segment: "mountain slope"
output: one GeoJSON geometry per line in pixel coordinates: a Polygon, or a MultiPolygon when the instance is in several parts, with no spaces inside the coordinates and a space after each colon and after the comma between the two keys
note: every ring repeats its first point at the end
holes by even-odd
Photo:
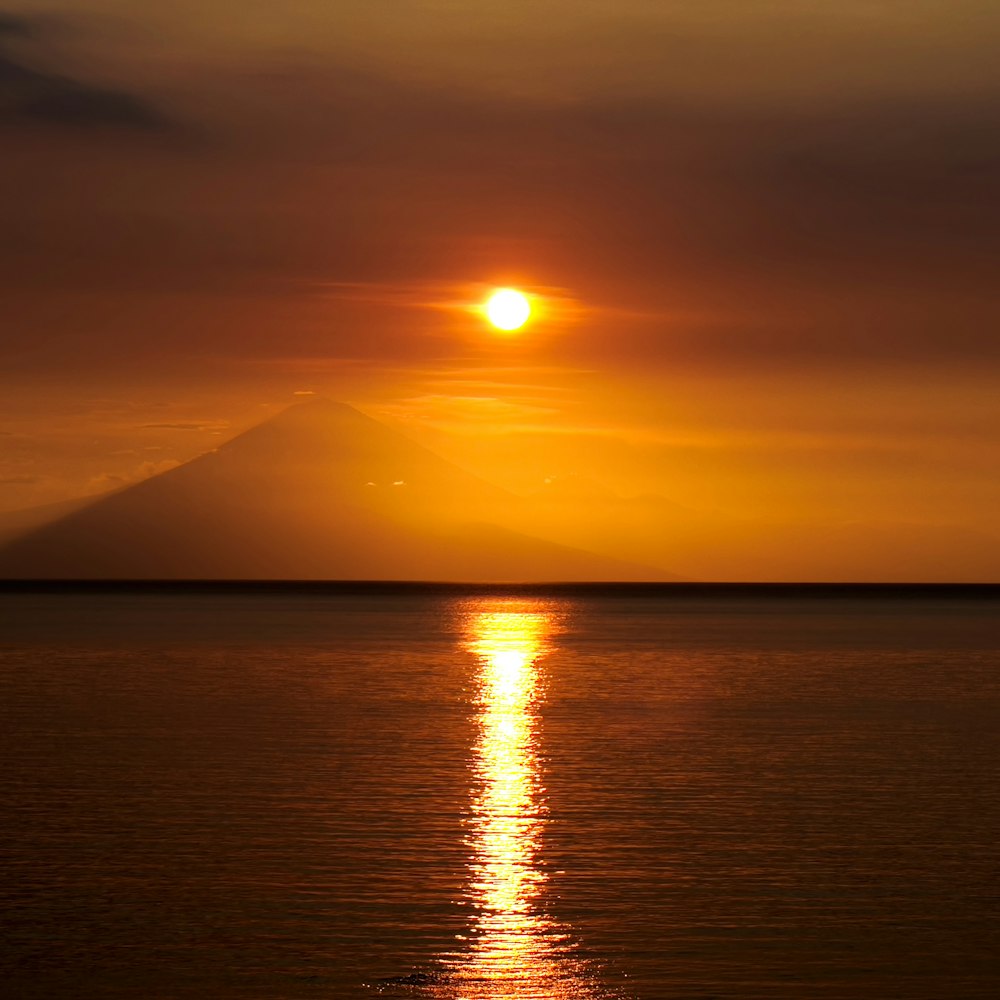
{"type": "Polygon", "coordinates": [[[200,458],[109,496],[0,548],[0,576],[7,578],[393,579],[495,581],[658,579],[666,574],[516,533],[491,523],[516,501],[513,496],[469,474],[350,407],[321,399],[297,405],[200,458]]]}
{"type": "Polygon", "coordinates": [[[45,525],[56,521],[97,501],[100,497],[91,496],[50,503],[29,508],[22,508],[0,513],[0,547],[9,542],[45,525]]]}

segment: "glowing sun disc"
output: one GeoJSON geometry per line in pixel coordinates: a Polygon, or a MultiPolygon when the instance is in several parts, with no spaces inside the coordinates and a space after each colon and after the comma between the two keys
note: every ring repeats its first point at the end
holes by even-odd
{"type": "Polygon", "coordinates": [[[530,316],[531,307],[527,298],[520,291],[505,288],[498,290],[491,295],[485,306],[486,315],[492,325],[497,328],[504,331],[511,331],[516,330],[523,326],[530,316]]]}

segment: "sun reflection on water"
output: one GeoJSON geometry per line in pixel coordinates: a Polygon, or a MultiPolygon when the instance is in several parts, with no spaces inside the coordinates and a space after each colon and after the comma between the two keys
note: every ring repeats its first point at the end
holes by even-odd
{"type": "Polygon", "coordinates": [[[480,659],[479,721],[480,731],[473,767],[477,780],[472,802],[472,879],[468,890],[478,912],[480,959],[488,956],[488,971],[504,978],[519,968],[533,943],[531,929],[538,919],[530,906],[546,876],[537,864],[544,810],[537,757],[534,712],[538,683],[537,660],[545,651],[552,621],[544,612],[490,611],[473,615],[469,647],[480,659]]]}
{"type": "Polygon", "coordinates": [[[461,951],[446,957],[440,995],[457,1000],[483,1000],[500,997],[522,1000],[586,1000],[600,995],[584,962],[574,954],[573,940],[547,913],[542,901],[547,875],[541,855],[547,811],[539,757],[539,711],[543,690],[539,664],[550,650],[561,623],[558,614],[543,602],[475,601],[465,609],[466,647],[478,660],[476,699],[478,734],[471,760],[472,775],[468,845],[471,853],[465,899],[473,909],[472,926],[461,951]]]}

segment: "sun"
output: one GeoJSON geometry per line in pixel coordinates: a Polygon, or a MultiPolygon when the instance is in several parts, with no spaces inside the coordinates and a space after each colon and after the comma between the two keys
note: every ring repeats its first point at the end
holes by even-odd
{"type": "Polygon", "coordinates": [[[485,304],[485,312],[488,319],[493,326],[500,330],[509,332],[520,329],[527,321],[531,314],[531,306],[526,296],[517,290],[509,288],[502,288],[493,292],[485,304]]]}

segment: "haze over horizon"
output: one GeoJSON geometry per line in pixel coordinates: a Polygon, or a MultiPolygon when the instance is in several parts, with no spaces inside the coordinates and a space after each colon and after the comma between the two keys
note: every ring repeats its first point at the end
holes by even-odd
{"type": "Polygon", "coordinates": [[[520,496],[473,475],[351,407],[315,395],[194,459],[99,496],[0,516],[0,579],[384,580],[501,583],[726,581],[731,582],[990,582],[1000,557],[1000,544],[976,532],[906,530],[895,524],[793,525],[692,510],[653,494],[623,498],[587,480],[554,480],[532,495],[520,496]],[[952,569],[957,557],[966,567],[960,576],[952,569]]]}
{"type": "Polygon", "coordinates": [[[118,0],[26,0],[0,16],[0,201],[6,236],[0,254],[0,513],[107,493],[183,465],[305,398],[340,399],[481,479],[533,502],[515,531],[699,579],[1000,580],[1000,408],[995,265],[1000,227],[998,8],[985,2],[746,4],[483,2],[468,10],[419,0],[235,5],[219,0],[142,10],[118,0]],[[537,313],[519,334],[499,337],[474,309],[494,286],[520,287],[533,295],[537,313]]]}

